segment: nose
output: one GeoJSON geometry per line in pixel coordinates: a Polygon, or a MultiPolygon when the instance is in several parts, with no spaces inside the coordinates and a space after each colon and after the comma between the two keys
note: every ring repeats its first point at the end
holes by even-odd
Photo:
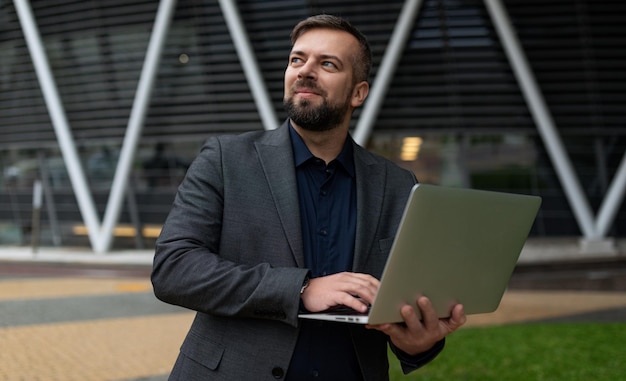
{"type": "Polygon", "coordinates": [[[314,68],[314,65],[312,61],[313,60],[309,60],[301,66],[298,71],[298,79],[315,79],[316,75],[314,68]]]}

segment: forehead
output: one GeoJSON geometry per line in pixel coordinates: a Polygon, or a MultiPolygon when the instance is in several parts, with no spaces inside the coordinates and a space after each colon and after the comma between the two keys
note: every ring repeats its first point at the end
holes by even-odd
{"type": "Polygon", "coordinates": [[[347,32],[339,30],[325,29],[319,29],[313,29],[305,32],[297,38],[292,48],[293,53],[295,51],[307,54],[320,55],[333,55],[342,59],[346,59],[358,53],[358,41],[354,36],[347,32]]]}

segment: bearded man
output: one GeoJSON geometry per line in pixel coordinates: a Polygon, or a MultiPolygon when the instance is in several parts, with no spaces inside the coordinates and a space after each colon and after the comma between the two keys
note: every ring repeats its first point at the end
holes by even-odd
{"type": "Polygon", "coordinates": [[[466,322],[461,304],[453,307],[449,318],[439,319],[425,296],[414,301],[424,317],[421,321],[409,304],[400,308],[405,323],[372,326],[298,320],[299,311],[319,312],[340,305],[364,312],[376,296],[380,278],[410,190],[416,181],[413,174],[355,144],[348,131],[353,111],[364,103],[369,90],[368,78],[372,62],[369,44],[363,34],[342,18],[321,14],[298,23],[292,31],[292,46],[284,78],[284,104],[289,117],[277,130],[209,138],[183,180],[156,246],[152,278],[155,294],[160,300],[198,311],[183,345],[169,380],[301,380],[388,381],[388,345],[397,356],[406,374],[426,364],[443,349],[445,337],[466,322]]]}

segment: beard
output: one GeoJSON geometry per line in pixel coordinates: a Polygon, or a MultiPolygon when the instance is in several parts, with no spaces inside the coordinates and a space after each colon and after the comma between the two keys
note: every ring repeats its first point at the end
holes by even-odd
{"type": "MultiPolygon", "coordinates": [[[[349,99],[342,103],[331,105],[326,98],[324,92],[320,92],[323,99],[322,103],[316,106],[309,99],[304,99],[297,102],[294,98],[295,91],[292,91],[292,95],[284,98],[283,104],[289,118],[297,125],[305,130],[314,131],[328,131],[340,125],[344,120],[350,106],[349,99]]],[[[292,90],[304,84],[300,83],[296,83],[292,90]]],[[[317,88],[307,83],[307,87],[317,89],[317,88]]]]}

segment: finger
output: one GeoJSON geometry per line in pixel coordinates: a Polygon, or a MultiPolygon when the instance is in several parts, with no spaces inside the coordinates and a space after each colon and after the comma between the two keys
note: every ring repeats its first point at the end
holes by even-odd
{"type": "Polygon", "coordinates": [[[403,318],[404,322],[410,331],[417,333],[421,332],[424,328],[424,327],[414,308],[409,305],[405,305],[401,308],[400,312],[403,318]]]}
{"type": "Polygon", "coordinates": [[[370,303],[366,302],[364,299],[355,297],[349,294],[341,294],[341,299],[338,304],[346,306],[362,313],[367,312],[368,306],[369,308],[370,303]]]}
{"type": "Polygon", "coordinates": [[[380,283],[377,279],[370,275],[359,273],[342,273],[337,275],[340,277],[343,285],[341,290],[353,296],[363,299],[366,304],[372,304],[375,297],[380,283]]]}
{"type": "Polygon", "coordinates": [[[366,328],[370,329],[374,329],[380,331],[384,333],[390,337],[398,337],[405,332],[407,328],[402,326],[399,324],[384,323],[384,324],[371,325],[371,324],[366,325],[366,328]]]}
{"type": "Polygon", "coordinates": [[[359,286],[370,290],[377,291],[380,285],[380,281],[374,277],[368,274],[358,273],[349,273],[352,281],[354,284],[359,286]]]}
{"type": "Polygon", "coordinates": [[[400,331],[404,332],[411,327],[417,328],[421,328],[421,322],[418,317],[413,308],[409,305],[405,305],[400,308],[400,313],[404,321],[404,324],[394,323],[370,324],[366,325],[366,328],[375,329],[382,331],[386,333],[391,336],[391,333],[400,331]]]}
{"type": "Polygon", "coordinates": [[[449,323],[450,327],[453,331],[459,328],[466,323],[467,319],[467,318],[464,312],[464,308],[462,304],[458,304],[456,305],[455,305],[451,313],[451,318],[450,316],[449,323]]]}
{"type": "Polygon", "coordinates": [[[439,318],[429,298],[424,296],[420,296],[417,301],[417,305],[421,311],[423,324],[426,330],[432,330],[437,328],[439,324],[439,318]]]}
{"type": "MultiPolygon", "coordinates": [[[[325,285],[319,291],[323,293],[327,307],[331,307],[335,305],[343,305],[360,312],[366,312],[368,307],[373,301],[377,292],[378,280],[372,276],[367,274],[346,272],[342,272],[328,276],[317,278],[325,285]]],[[[311,288],[313,280],[312,279],[308,288],[311,288]]]]}
{"type": "Polygon", "coordinates": [[[361,279],[361,280],[372,283],[377,284],[380,282],[378,279],[371,275],[370,274],[362,273],[345,272],[344,274],[347,274],[355,278],[361,279]]]}
{"type": "Polygon", "coordinates": [[[363,273],[345,272],[340,272],[342,273],[337,273],[329,276],[333,277],[337,277],[342,278],[345,280],[351,280],[356,282],[373,283],[377,283],[379,282],[376,278],[371,275],[363,273]]]}
{"type": "Polygon", "coordinates": [[[308,311],[315,312],[322,311],[337,305],[344,305],[358,311],[363,312],[367,311],[367,301],[355,298],[352,291],[346,291],[346,289],[351,290],[353,287],[346,286],[346,276],[328,276],[326,277],[312,278],[301,297],[305,307],[308,311]]]}

